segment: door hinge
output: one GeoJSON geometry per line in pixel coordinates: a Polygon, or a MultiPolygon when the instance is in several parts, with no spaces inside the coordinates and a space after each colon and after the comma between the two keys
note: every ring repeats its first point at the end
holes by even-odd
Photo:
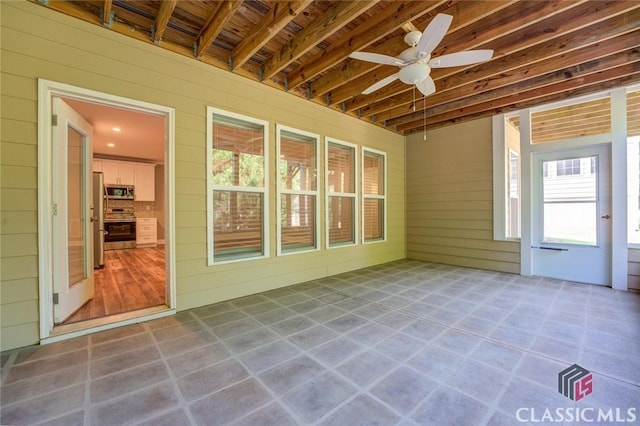
{"type": "Polygon", "coordinates": [[[53,204],[52,207],[52,215],[57,215],[58,213],[58,208],[57,204],[53,204]]]}
{"type": "Polygon", "coordinates": [[[53,303],[54,305],[58,305],[59,303],[59,293],[53,293],[53,303]]]}
{"type": "Polygon", "coordinates": [[[58,124],[58,117],[55,113],[53,116],[52,114],[52,126],[57,126],[58,124]]]}

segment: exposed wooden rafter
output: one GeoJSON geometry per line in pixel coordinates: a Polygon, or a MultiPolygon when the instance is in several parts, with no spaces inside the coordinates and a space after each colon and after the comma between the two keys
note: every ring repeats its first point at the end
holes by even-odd
{"type": "Polygon", "coordinates": [[[261,21],[257,24],[250,37],[244,38],[234,49],[231,54],[233,69],[238,68],[242,66],[260,49],[275,36],[314,0],[296,0],[285,2],[276,2],[272,10],[265,14],[261,21]]]}
{"type": "Polygon", "coordinates": [[[166,0],[162,1],[157,15],[155,20],[154,29],[152,36],[153,43],[159,43],[161,40],[165,30],[166,29],[171,16],[176,6],[177,0],[166,0]]]}
{"type": "Polygon", "coordinates": [[[423,130],[425,118],[431,128],[633,83],[639,80],[640,36],[640,2],[615,0],[503,0],[481,1],[453,0],[357,0],[301,0],[137,1],[108,0],[86,1],[62,0],[50,1],[28,0],[126,36],[202,62],[302,98],[402,134],[409,134],[423,130]],[[445,36],[432,53],[433,57],[470,49],[491,49],[495,52],[491,61],[460,67],[431,69],[437,91],[425,99],[409,85],[396,81],[368,95],[361,94],[364,89],[398,71],[397,67],[349,59],[352,51],[366,51],[395,57],[407,47],[403,39],[407,32],[425,29],[437,13],[447,13],[454,18],[445,36]]]}
{"type": "Polygon", "coordinates": [[[223,29],[226,23],[231,19],[238,8],[242,5],[242,1],[232,0],[223,0],[217,4],[216,10],[211,15],[207,23],[200,33],[195,48],[195,55],[197,58],[201,58],[223,29]]]}
{"type": "Polygon", "coordinates": [[[321,18],[313,22],[297,34],[291,41],[286,44],[267,61],[262,67],[263,73],[263,78],[271,78],[278,72],[291,63],[310,50],[319,43],[340,29],[361,14],[376,4],[380,0],[374,0],[370,1],[355,1],[337,2],[324,13],[321,18]]]}

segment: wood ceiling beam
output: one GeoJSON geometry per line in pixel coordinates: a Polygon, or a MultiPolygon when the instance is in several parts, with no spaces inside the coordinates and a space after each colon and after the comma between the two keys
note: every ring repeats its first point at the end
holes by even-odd
{"type": "Polygon", "coordinates": [[[200,58],[205,55],[206,51],[223,29],[226,23],[231,19],[238,8],[242,5],[242,1],[236,0],[224,0],[216,4],[217,8],[210,16],[207,23],[201,31],[196,43],[195,54],[196,58],[200,58]]]}
{"type": "MultiPolygon", "coordinates": [[[[544,99],[550,98],[556,101],[574,97],[578,94],[592,93],[621,85],[631,84],[640,81],[640,61],[581,77],[571,79],[542,87],[537,87],[513,93],[504,97],[466,107],[455,111],[437,115],[427,118],[427,123],[451,122],[461,116],[471,116],[476,117],[480,114],[499,113],[509,110],[519,109],[542,103],[544,99]]],[[[420,131],[423,127],[423,121],[418,120],[397,126],[398,131],[405,134],[420,131]]]]}
{"type": "Polygon", "coordinates": [[[234,49],[231,54],[233,69],[242,67],[255,53],[263,47],[300,13],[314,1],[312,0],[294,0],[286,2],[278,1],[274,2],[273,8],[266,14],[262,18],[251,32],[250,36],[243,39],[234,49]]]}
{"type": "MultiPolygon", "coordinates": [[[[497,51],[497,58],[474,67],[452,73],[446,69],[434,69],[431,74],[436,82],[437,96],[448,90],[463,86],[468,83],[470,78],[474,81],[506,75],[513,69],[564,54],[572,51],[637,29],[637,22],[633,19],[640,19],[640,11],[636,2],[612,2],[606,10],[597,2],[581,5],[536,25],[534,42],[529,41],[520,31],[506,36],[502,40],[510,40],[511,44],[508,48],[505,41],[499,41],[503,48],[497,51]],[[558,35],[552,39],[544,38],[545,28],[558,35]],[[611,14],[615,17],[607,19],[611,14]],[[574,27],[579,29],[574,32],[574,27]]],[[[395,105],[391,105],[390,101],[383,98],[378,101],[370,95],[367,100],[360,96],[351,100],[346,106],[347,112],[361,107],[361,114],[365,116],[376,114],[395,107],[400,103],[408,104],[414,101],[406,92],[402,98],[394,98],[395,105]]],[[[490,48],[492,44],[480,46],[490,48]]],[[[526,27],[522,32],[527,33],[526,27]]]]}
{"type": "MultiPolygon", "coordinates": [[[[567,55],[559,55],[549,60],[539,61],[533,64],[528,64],[501,74],[499,78],[489,77],[460,86],[452,90],[441,91],[427,98],[427,105],[433,107],[465,97],[470,93],[480,93],[494,90],[514,84],[524,80],[560,70],[567,69],[597,59],[620,52],[635,48],[639,45],[640,32],[635,31],[599,43],[596,50],[592,45],[583,46],[567,55]]],[[[384,105],[378,110],[375,105],[366,110],[366,114],[376,115],[377,120],[386,120],[392,124],[398,124],[405,121],[410,121],[412,117],[403,117],[409,110],[413,101],[407,103],[406,94],[392,100],[401,106],[388,109],[388,105],[384,105]]],[[[423,100],[419,100],[416,104],[416,108],[420,110],[424,107],[423,100]]]]}
{"type": "Polygon", "coordinates": [[[171,16],[177,4],[177,0],[162,0],[160,6],[158,13],[156,17],[152,33],[152,41],[156,44],[160,43],[160,42],[169,22],[171,16]]]}
{"type": "Polygon", "coordinates": [[[344,35],[339,42],[316,55],[316,56],[290,72],[287,76],[289,87],[296,87],[347,58],[353,51],[361,49],[377,41],[398,29],[398,24],[407,22],[412,19],[416,19],[447,3],[443,0],[424,2],[419,2],[412,0],[397,2],[392,2],[383,10],[375,14],[363,24],[356,27],[344,35]]]}
{"type": "MultiPolygon", "coordinates": [[[[552,2],[526,2],[513,4],[513,2],[465,2],[456,4],[457,10],[444,12],[457,14],[448,33],[433,53],[433,56],[477,47],[481,44],[503,36],[505,32],[511,32],[519,29],[535,20],[551,13],[557,13],[558,7],[557,0],[552,2]],[[459,34],[468,32],[474,36],[465,38],[459,34]],[[475,18],[487,16],[482,22],[475,18]]],[[[378,80],[361,77],[378,68],[387,68],[392,71],[394,67],[381,67],[363,61],[351,60],[339,68],[332,70],[311,84],[312,96],[319,97],[331,92],[330,97],[333,104],[342,102],[352,97],[356,93],[360,93],[378,80]],[[347,84],[354,89],[350,91],[340,88],[347,84]]],[[[384,43],[370,51],[376,53],[388,54],[395,56],[408,46],[403,41],[403,35],[384,43]]],[[[567,1],[563,3],[563,8],[571,7],[576,1],[567,1]]],[[[382,74],[390,75],[394,73],[390,71],[382,74]]]]}
{"type": "Polygon", "coordinates": [[[111,27],[112,23],[112,0],[105,0],[103,1],[102,10],[102,15],[101,17],[102,25],[106,27],[111,27]]]}
{"type": "Polygon", "coordinates": [[[367,10],[376,4],[381,0],[372,0],[370,1],[338,1],[322,14],[320,18],[315,20],[303,29],[268,60],[264,64],[262,68],[262,79],[269,79],[317,45],[367,10]]]}
{"type": "MultiPolygon", "coordinates": [[[[593,60],[571,67],[557,70],[543,75],[522,80],[515,84],[486,92],[477,94],[436,106],[431,106],[428,97],[426,101],[427,110],[426,117],[441,115],[453,111],[459,111],[477,104],[487,103],[497,99],[507,98],[511,95],[529,91],[569,80],[584,78],[595,73],[602,73],[615,68],[621,69],[622,66],[640,61],[640,49],[631,49],[616,54],[593,60]]],[[[387,121],[387,126],[401,126],[406,123],[410,123],[422,119],[424,114],[422,110],[418,112],[387,121]]],[[[415,107],[424,108],[424,101],[415,107]]]]}

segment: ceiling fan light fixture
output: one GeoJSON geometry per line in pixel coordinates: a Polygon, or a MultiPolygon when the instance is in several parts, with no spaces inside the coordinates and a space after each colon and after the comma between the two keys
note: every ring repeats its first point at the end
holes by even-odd
{"type": "Polygon", "coordinates": [[[400,80],[406,84],[414,84],[421,81],[425,80],[429,75],[430,71],[430,67],[426,64],[422,63],[414,63],[406,66],[402,68],[399,72],[398,76],[400,80]]]}

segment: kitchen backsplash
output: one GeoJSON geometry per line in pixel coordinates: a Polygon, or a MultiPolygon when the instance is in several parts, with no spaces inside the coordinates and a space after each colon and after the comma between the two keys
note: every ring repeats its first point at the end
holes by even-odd
{"type": "Polygon", "coordinates": [[[133,207],[135,212],[135,216],[143,218],[154,217],[158,217],[161,213],[161,209],[156,209],[156,203],[154,202],[135,201],[125,200],[109,200],[109,207],[113,208],[114,207],[118,208],[123,207],[133,207]]]}

